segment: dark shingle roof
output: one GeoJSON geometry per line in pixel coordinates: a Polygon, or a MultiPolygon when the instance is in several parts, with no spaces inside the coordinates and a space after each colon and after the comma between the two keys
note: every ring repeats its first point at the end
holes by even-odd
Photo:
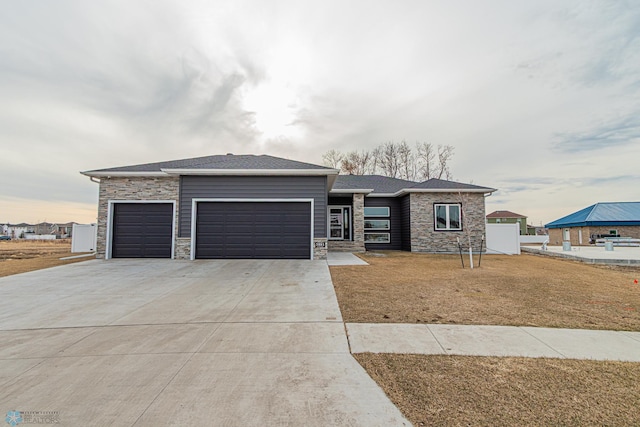
{"type": "Polygon", "coordinates": [[[445,190],[449,189],[454,190],[475,190],[479,191],[483,190],[489,192],[495,191],[495,189],[491,188],[462,183],[432,178],[428,180],[417,184],[411,187],[413,189],[424,189],[445,190]]]}
{"type": "Polygon", "coordinates": [[[219,169],[240,170],[244,169],[285,170],[289,169],[300,170],[306,170],[313,169],[330,171],[332,168],[266,155],[215,155],[202,157],[126,166],[94,170],[86,172],[88,174],[95,172],[159,172],[163,169],[219,169]]]}
{"type": "Polygon", "coordinates": [[[401,190],[433,190],[450,190],[454,191],[463,190],[467,190],[491,192],[495,191],[495,189],[473,185],[437,179],[432,179],[419,183],[412,181],[378,175],[338,175],[332,190],[363,189],[373,189],[372,194],[378,193],[391,194],[395,193],[401,190]]]}
{"type": "Polygon", "coordinates": [[[608,203],[599,203],[595,204],[552,222],[545,225],[546,228],[556,228],[580,226],[620,226],[627,225],[636,226],[640,225],[640,202],[610,202],[608,203]]]}
{"type": "Polygon", "coordinates": [[[510,211],[503,210],[499,210],[491,213],[486,216],[486,218],[526,218],[526,216],[515,213],[510,211]]]}
{"type": "Polygon", "coordinates": [[[377,175],[339,175],[333,187],[333,190],[348,189],[373,189],[375,193],[394,193],[402,189],[410,187],[417,182],[377,175]]]}

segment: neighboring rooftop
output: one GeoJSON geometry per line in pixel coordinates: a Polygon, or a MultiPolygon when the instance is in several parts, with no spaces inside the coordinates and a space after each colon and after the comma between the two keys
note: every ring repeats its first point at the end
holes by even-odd
{"type": "Polygon", "coordinates": [[[510,211],[504,210],[497,210],[487,215],[486,218],[526,218],[526,216],[515,213],[510,211]]]}
{"type": "Polygon", "coordinates": [[[640,226],[640,202],[608,202],[604,203],[597,203],[588,207],[561,218],[545,225],[546,228],[555,228],[585,226],[640,226]]]}
{"type": "Polygon", "coordinates": [[[328,172],[334,171],[333,169],[322,166],[266,155],[238,155],[229,154],[225,155],[216,155],[185,159],[118,167],[88,171],[82,173],[88,175],[110,173],[124,173],[131,172],[135,173],[154,172],[159,173],[165,170],[212,170],[216,169],[229,170],[324,170],[328,172]]]}

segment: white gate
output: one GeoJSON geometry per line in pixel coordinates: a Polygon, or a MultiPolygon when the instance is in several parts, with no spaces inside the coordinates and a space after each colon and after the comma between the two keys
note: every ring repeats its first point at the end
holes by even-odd
{"type": "Polygon", "coordinates": [[[93,224],[73,224],[72,235],[72,244],[71,251],[72,253],[85,252],[96,252],[97,230],[96,223],[93,224]]]}
{"type": "Polygon", "coordinates": [[[511,255],[516,254],[520,254],[519,224],[485,224],[486,228],[486,253],[491,254],[506,254],[511,255]]]}

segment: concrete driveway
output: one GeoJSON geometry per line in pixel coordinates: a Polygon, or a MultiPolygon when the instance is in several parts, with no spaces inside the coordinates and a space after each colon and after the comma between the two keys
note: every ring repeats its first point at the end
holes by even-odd
{"type": "Polygon", "coordinates": [[[95,260],[0,279],[0,416],[17,409],[25,418],[58,419],[60,425],[158,426],[163,425],[260,426],[311,425],[387,426],[411,425],[350,355],[345,333],[326,261],[234,261],[95,260]]]}

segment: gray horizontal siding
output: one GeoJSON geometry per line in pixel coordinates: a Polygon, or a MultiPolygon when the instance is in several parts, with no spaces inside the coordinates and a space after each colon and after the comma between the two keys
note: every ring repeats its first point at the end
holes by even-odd
{"type": "MultiPolygon", "coordinates": [[[[367,250],[402,250],[402,215],[400,199],[393,198],[365,197],[365,207],[390,207],[390,231],[390,243],[364,243],[367,250]]],[[[386,218],[370,218],[373,219],[388,219],[386,218]]],[[[388,231],[379,231],[382,233],[386,233],[388,231]]],[[[368,219],[366,215],[364,219],[368,219]]]]}
{"type": "Polygon", "coordinates": [[[180,237],[189,237],[191,232],[191,210],[193,198],[258,198],[262,199],[277,198],[314,198],[314,238],[326,238],[327,187],[325,176],[190,176],[182,176],[180,182],[180,216],[179,233],[180,237]]]}
{"type": "Polygon", "coordinates": [[[400,199],[402,220],[401,223],[401,236],[402,242],[401,244],[402,250],[411,251],[411,221],[410,200],[410,196],[406,195],[400,199]]]}

